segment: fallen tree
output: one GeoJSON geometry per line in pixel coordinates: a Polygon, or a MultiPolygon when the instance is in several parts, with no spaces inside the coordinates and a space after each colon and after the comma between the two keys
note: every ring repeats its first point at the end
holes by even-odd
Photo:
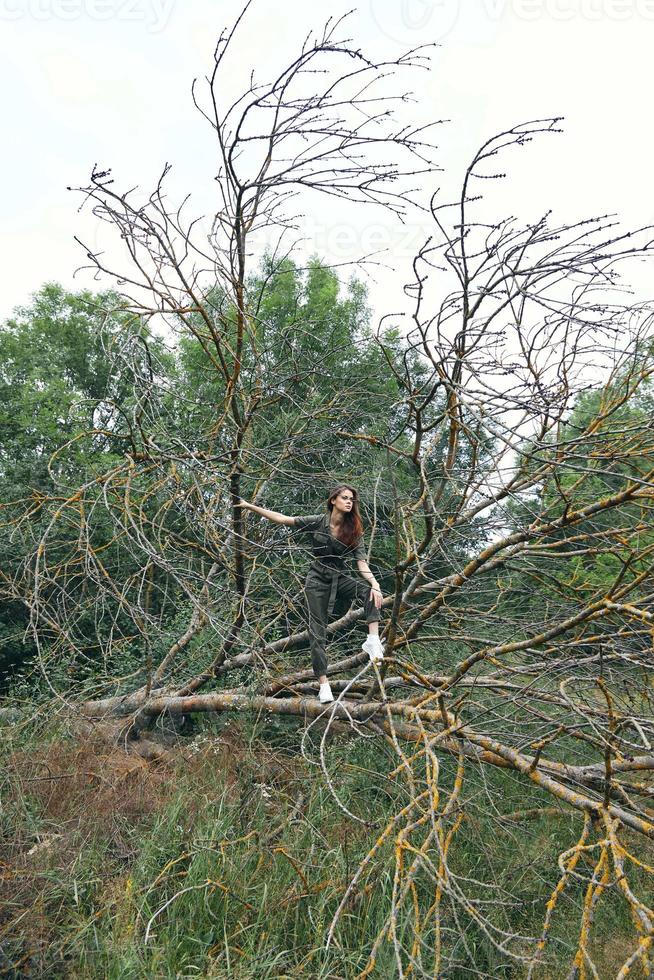
{"type": "MultiPolygon", "coordinates": [[[[392,943],[399,977],[447,972],[454,932],[465,946],[468,928],[480,930],[502,960],[520,962],[531,977],[543,958],[559,897],[581,880],[579,940],[569,976],[593,976],[592,925],[600,899],[624,900],[633,915],[633,948],[618,974],[625,977],[636,961],[649,976],[654,910],[632,889],[630,867],[652,871],[633,841],[654,837],[651,669],[654,438],[652,427],[652,315],[646,303],[623,303],[617,269],[651,253],[650,228],[624,234],[608,216],[555,226],[548,214],[528,224],[497,218],[477,187],[494,187],[498,157],[558,130],[557,119],[530,121],[493,137],[474,155],[454,203],[439,203],[429,133],[393,120],[406,99],[396,73],[424,70],[424,50],[379,64],[340,37],[341,21],[306,41],[297,58],[270,83],[250,81],[240,98],[223,108],[220,87],[234,44],[234,30],[219,38],[205,105],[193,94],[217,141],[221,203],[207,229],[168,204],[163,178],[148,198],[117,190],[109,172],[96,169],[81,194],[124,242],[126,265],[112,270],[88,249],[92,268],[117,283],[132,321],[111,356],[141,373],[132,404],[84,435],[92,444],[121,440],[125,450],[79,482],[62,446],[49,463],[58,493],[12,504],[5,527],[33,542],[21,576],[2,580],[5,593],[27,605],[43,677],[74,715],[136,745],[158,718],[207,712],[252,712],[295,719],[339,806],[329,762],[329,732],[384,739],[398,757],[392,778],[405,781],[408,802],[385,828],[351,883],[370,873],[386,842],[396,845],[393,897],[387,920],[372,942],[366,975],[373,974],[380,943],[392,943]],[[306,662],[308,639],[303,623],[301,550],[295,542],[244,516],[241,495],[291,513],[315,512],[335,476],[357,483],[366,504],[371,550],[384,582],[385,661],[377,672],[352,637],[363,610],[347,610],[329,627],[335,705],[319,706],[306,662]],[[544,814],[553,801],[583,816],[583,829],[559,859],[560,878],[543,901],[543,931],[530,937],[500,930],[493,918],[493,879],[468,882],[455,873],[458,835],[487,767],[508,771],[541,793],[544,814]],[[285,243],[300,225],[288,209],[318,193],[372,206],[403,219],[413,208],[425,225],[425,242],[412,261],[411,319],[404,333],[384,318],[376,334],[366,330],[355,291],[341,306],[327,271],[316,262],[299,271],[285,243]],[[140,325],[164,321],[185,356],[172,376],[150,353],[140,325]],[[75,691],[56,678],[56,660],[93,664],[90,681],[75,691]],[[249,267],[258,236],[279,234],[259,271],[249,267]],[[344,332],[341,320],[358,316],[357,327],[344,332]],[[307,741],[307,731],[320,731],[318,749],[307,741]]],[[[335,942],[348,891],[328,933],[335,942]]]]}

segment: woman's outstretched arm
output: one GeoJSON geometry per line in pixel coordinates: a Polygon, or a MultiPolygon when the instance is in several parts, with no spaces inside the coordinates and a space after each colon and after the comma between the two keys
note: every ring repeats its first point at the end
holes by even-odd
{"type": "Polygon", "coordinates": [[[275,511],[264,508],[246,501],[242,498],[239,498],[241,507],[257,514],[278,524],[289,526],[295,526],[295,517],[288,516],[275,511]]]}

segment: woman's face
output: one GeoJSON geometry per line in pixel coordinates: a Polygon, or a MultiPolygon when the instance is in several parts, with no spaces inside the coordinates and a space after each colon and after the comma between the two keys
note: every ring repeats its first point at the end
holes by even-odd
{"type": "Polygon", "coordinates": [[[341,513],[349,513],[352,509],[354,502],[354,495],[350,489],[344,489],[331,499],[331,502],[335,510],[341,513]]]}

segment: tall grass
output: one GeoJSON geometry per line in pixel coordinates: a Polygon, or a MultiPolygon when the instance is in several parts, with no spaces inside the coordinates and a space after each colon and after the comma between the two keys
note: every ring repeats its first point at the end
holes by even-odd
{"type": "MultiPolygon", "coordinates": [[[[384,776],[397,762],[381,742],[338,736],[330,746],[330,768],[344,806],[369,824],[348,817],[329,794],[322,773],[299,754],[297,725],[214,722],[175,747],[176,761],[154,765],[102,744],[42,732],[5,740],[2,752],[2,810],[0,816],[3,875],[0,911],[0,973],[4,976],[99,978],[201,977],[214,978],[355,978],[365,965],[372,943],[388,914],[394,867],[392,845],[382,851],[350,900],[329,950],[324,947],[328,927],[354,871],[385,823],[407,801],[401,784],[384,776]]],[[[451,864],[497,924],[527,936],[539,935],[545,903],[557,879],[556,855],[578,837],[579,817],[563,809],[519,822],[504,819],[511,811],[528,811],[544,802],[515,777],[500,771],[475,775],[467,785],[470,815],[461,825],[451,864]],[[502,814],[489,801],[503,799],[502,814]]],[[[444,921],[448,977],[521,977],[523,970],[497,952],[474,922],[448,913],[444,921]]],[[[567,892],[555,923],[552,949],[539,977],[563,976],[576,942],[583,888],[580,882],[567,892]]],[[[629,930],[628,916],[618,903],[607,903],[599,915],[607,952],[594,950],[607,969],[629,930]]],[[[383,978],[397,975],[391,946],[383,945],[373,976],[383,978]]],[[[419,897],[427,898],[434,885],[418,878],[419,897]]],[[[422,934],[427,949],[432,939],[432,925],[426,921],[422,934]]],[[[443,787],[451,780],[451,766],[443,762],[443,787]]],[[[411,925],[400,919],[399,934],[411,925]]]]}

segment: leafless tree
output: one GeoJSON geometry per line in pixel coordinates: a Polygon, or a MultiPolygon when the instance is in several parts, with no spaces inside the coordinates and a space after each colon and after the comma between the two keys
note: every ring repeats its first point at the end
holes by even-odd
{"type": "MultiPolygon", "coordinates": [[[[390,476],[379,496],[391,517],[396,557],[386,573],[393,586],[385,600],[387,654],[380,670],[350,648],[346,630],[363,615],[354,608],[329,627],[341,658],[330,668],[338,701],[326,709],[315,700],[312,673],[293,664],[293,653],[308,646],[306,630],[269,639],[297,599],[298,577],[283,586],[264,570],[279,544],[268,528],[246,519],[239,505],[244,479],[264,502],[269,481],[282,471],[293,473],[304,430],[324,423],[325,402],[304,405],[280,444],[263,452],[256,430],[280,395],[268,384],[266,351],[259,340],[260,296],[249,289],[254,239],[274,229],[273,270],[291,253],[301,222],[292,209],[314,191],[402,216],[437,184],[429,133],[393,122],[397,74],[425,69],[423,50],[380,64],[340,37],[341,20],[306,40],[298,56],[270,83],[254,81],[227,108],[221,104],[221,79],[238,27],[220,37],[204,96],[194,87],[196,104],[215,133],[220,206],[207,227],[168,205],[163,176],[150,196],[116,190],[109,171],[96,169],[81,194],[122,239],[126,265],[112,269],[88,249],[93,269],[114,280],[138,321],[164,320],[175,333],[196,338],[218,393],[213,423],[187,446],[171,435],[170,406],[187,411],[153,360],[144,374],[123,436],[128,451],[111,468],[40,503],[52,516],[14,593],[28,603],[46,675],[53,656],[78,648],[78,625],[92,614],[107,663],[133,638],[144,638],[150,652],[137,679],[109,677],[81,704],[53,682],[55,695],[91,722],[136,745],[158,718],[200,712],[266,712],[298,717],[298,734],[320,726],[319,763],[339,805],[330,769],[328,733],[350,729],[386,741],[397,758],[389,777],[405,784],[407,801],[377,837],[342,897],[326,942],[338,942],[340,917],[354,894],[372,879],[387,842],[395,845],[394,886],[386,922],[372,941],[363,976],[374,975],[381,944],[392,944],[398,976],[449,976],[461,956],[474,974],[467,928],[480,929],[499,956],[532,978],[546,961],[552,922],[567,891],[582,884],[577,948],[571,954],[569,977],[595,977],[593,925],[600,902],[625,902],[633,916],[633,944],[618,975],[624,978],[635,964],[650,976],[654,913],[632,872],[653,873],[639,845],[654,838],[651,664],[654,449],[648,386],[652,371],[652,308],[624,300],[618,270],[652,251],[648,228],[625,235],[610,216],[554,226],[548,213],[530,224],[494,217],[492,196],[499,158],[558,129],[558,119],[532,120],[493,137],[477,152],[464,176],[458,201],[442,204],[436,192],[422,212],[426,231],[407,291],[413,307],[403,356],[397,357],[379,331],[379,344],[399,393],[387,439],[363,430],[337,429],[344,447],[370,445],[390,476]],[[559,858],[558,882],[542,898],[542,928],[533,936],[506,929],[498,908],[513,898],[489,877],[471,881],[457,871],[456,848],[482,806],[491,807],[505,831],[543,813],[569,815],[574,837],[559,858]],[[152,609],[151,595],[162,580],[174,584],[190,613],[164,651],[165,625],[152,609]],[[133,560],[128,574],[106,566],[91,530],[98,512],[133,560]],[[510,773],[535,804],[505,807],[492,771],[510,773]],[[411,488],[392,486],[396,462],[410,478],[411,488]],[[65,524],[80,531],[72,548],[57,533],[65,524]]],[[[118,365],[145,342],[136,330],[115,354],[118,365]]]]}

